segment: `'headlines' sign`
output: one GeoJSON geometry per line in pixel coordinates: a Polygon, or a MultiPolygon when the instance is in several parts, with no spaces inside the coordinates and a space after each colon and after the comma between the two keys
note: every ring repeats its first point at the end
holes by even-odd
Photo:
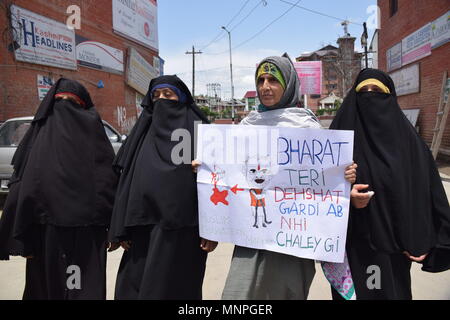
{"type": "Polygon", "coordinates": [[[73,70],[77,70],[77,61],[75,51],[75,32],[71,30],[64,24],[37,14],[14,5],[11,5],[11,20],[13,28],[18,31],[18,37],[15,39],[20,46],[15,52],[15,56],[16,60],[36,64],[51,66],[73,70]]]}

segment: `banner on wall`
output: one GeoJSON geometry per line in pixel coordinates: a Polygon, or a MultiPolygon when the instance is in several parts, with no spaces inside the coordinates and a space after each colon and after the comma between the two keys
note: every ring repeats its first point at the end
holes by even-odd
{"type": "Polygon", "coordinates": [[[55,82],[52,77],[40,75],[37,75],[37,82],[38,94],[39,100],[43,100],[47,93],[55,83],[55,82]]]}
{"type": "Polygon", "coordinates": [[[392,71],[393,70],[398,69],[402,67],[402,42],[400,42],[395,45],[389,49],[388,49],[386,53],[387,59],[387,68],[388,72],[392,71]]]}
{"type": "Polygon", "coordinates": [[[113,10],[113,30],[123,36],[150,48],[158,51],[157,3],[153,0],[112,0],[113,10]]]}
{"type": "Polygon", "coordinates": [[[86,38],[76,35],[76,51],[78,64],[87,67],[113,73],[122,74],[124,70],[124,56],[123,51],[106,45],[102,43],[90,40],[86,38]]]}
{"type": "Polygon", "coordinates": [[[306,61],[302,62],[293,62],[298,75],[300,82],[300,93],[303,94],[318,94],[318,95],[322,94],[322,61],[306,61]]]}
{"type": "Polygon", "coordinates": [[[154,78],[158,76],[157,70],[143,57],[138,53],[136,49],[130,47],[128,50],[128,56],[126,76],[126,83],[137,91],[143,95],[146,95],[149,87],[150,81],[154,78]]]}
{"type": "Polygon", "coordinates": [[[75,51],[75,31],[71,30],[64,24],[37,14],[22,8],[15,5],[11,5],[11,19],[12,27],[16,30],[15,39],[20,47],[14,51],[16,60],[30,63],[75,70],[77,69],[77,63],[75,51]]]}
{"type": "Polygon", "coordinates": [[[432,49],[435,49],[449,42],[450,40],[450,11],[447,12],[447,13],[437,19],[437,20],[433,21],[431,26],[432,32],[432,44],[431,42],[432,49]]]}
{"type": "Polygon", "coordinates": [[[420,92],[420,80],[419,63],[403,68],[397,71],[390,74],[391,77],[395,85],[397,96],[400,96],[420,92]]]}
{"type": "Polygon", "coordinates": [[[429,23],[424,26],[418,30],[408,36],[402,40],[402,65],[406,65],[416,61],[425,57],[431,55],[431,39],[432,41],[431,23],[429,23]]]}

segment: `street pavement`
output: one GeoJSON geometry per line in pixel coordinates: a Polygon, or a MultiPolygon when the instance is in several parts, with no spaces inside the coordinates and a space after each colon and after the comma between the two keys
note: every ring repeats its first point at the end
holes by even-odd
{"type": "MultiPolygon", "coordinates": [[[[234,245],[226,243],[220,243],[214,252],[210,253],[208,257],[203,289],[203,295],[205,300],[219,300],[224,286],[229,267],[234,245]]],[[[450,300],[450,270],[445,272],[437,273],[433,273],[421,272],[419,264],[414,263],[411,270],[413,299],[418,300],[450,300]]],[[[14,257],[9,261],[0,261],[0,300],[14,300],[21,299],[23,291],[25,279],[25,259],[20,257],[14,257]]],[[[330,288],[327,281],[323,275],[320,265],[316,263],[316,274],[309,295],[309,300],[331,300],[331,295],[330,288]]],[[[115,280],[123,250],[119,249],[114,252],[108,253],[107,274],[107,298],[113,300],[115,280]]],[[[450,176],[441,173],[447,196],[450,200],[450,176]]]]}

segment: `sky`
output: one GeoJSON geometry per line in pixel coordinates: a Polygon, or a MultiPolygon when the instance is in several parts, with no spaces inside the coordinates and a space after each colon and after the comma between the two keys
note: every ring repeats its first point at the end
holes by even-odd
{"type": "Polygon", "coordinates": [[[195,55],[195,95],[207,94],[207,83],[221,83],[221,97],[228,100],[231,96],[229,41],[228,34],[220,28],[225,25],[231,34],[234,89],[234,97],[240,99],[250,90],[255,90],[254,75],[256,64],[265,57],[273,55],[281,55],[286,51],[293,60],[303,53],[315,51],[329,44],[337,46],[336,39],[345,34],[341,22],[347,19],[351,22],[348,27],[349,33],[356,38],[355,50],[361,52],[360,38],[363,31],[363,22],[367,23],[370,41],[376,26],[376,0],[158,0],[158,22],[159,54],[165,61],[164,74],[177,74],[192,91],[192,55],[185,52],[192,51],[192,45],[203,53],[195,55]]]}

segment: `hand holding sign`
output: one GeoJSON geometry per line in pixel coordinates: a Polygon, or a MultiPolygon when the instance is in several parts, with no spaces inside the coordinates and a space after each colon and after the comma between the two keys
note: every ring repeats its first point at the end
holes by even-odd
{"type": "Polygon", "coordinates": [[[371,198],[374,194],[374,192],[373,191],[365,192],[359,192],[366,189],[370,186],[369,185],[359,184],[355,184],[352,189],[351,194],[351,202],[354,207],[358,209],[359,209],[363,208],[367,206],[371,198]]]}
{"type": "Polygon", "coordinates": [[[351,183],[352,184],[354,184],[356,181],[356,174],[357,164],[354,163],[346,168],[345,175],[345,179],[351,183]]]}

